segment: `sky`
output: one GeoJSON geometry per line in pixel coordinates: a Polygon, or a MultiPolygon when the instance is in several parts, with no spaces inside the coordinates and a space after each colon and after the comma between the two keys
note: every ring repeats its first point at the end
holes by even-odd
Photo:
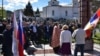
{"type": "MultiPolygon", "coordinates": [[[[3,0],[3,5],[6,11],[7,10],[13,11],[19,9],[24,9],[26,5],[28,2],[29,1],[31,2],[32,7],[35,12],[38,7],[41,12],[42,10],[42,8],[48,5],[48,1],[50,1],[50,0],[3,0]]],[[[60,5],[65,6],[71,4],[72,4],[72,0],[58,0],[60,4],[60,5]]],[[[2,0],[0,0],[0,8],[2,5],[2,0]]]]}

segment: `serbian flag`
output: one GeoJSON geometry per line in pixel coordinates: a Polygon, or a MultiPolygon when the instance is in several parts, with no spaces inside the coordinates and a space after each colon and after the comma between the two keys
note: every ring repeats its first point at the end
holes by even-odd
{"type": "Polygon", "coordinates": [[[13,33],[13,39],[12,48],[13,56],[24,56],[23,52],[24,48],[23,50],[24,42],[24,37],[22,25],[22,14],[23,13],[19,12],[19,17],[17,21],[16,18],[16,13],[14,11],[13,24],[13,30],[14,28],[13,33]]]}
{"type": "Polygon", "coordinates": [[[84,29],[86,31],[87,37],[88,39],[91,35],[92,31],[97,25],[99,21],[100,17],[100,7],[97,11],[91,18],[87,24],[84,29]]]}

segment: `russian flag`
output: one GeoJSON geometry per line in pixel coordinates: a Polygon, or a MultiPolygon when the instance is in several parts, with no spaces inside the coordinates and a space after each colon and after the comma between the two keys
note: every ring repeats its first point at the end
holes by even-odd
{"type": "Polygon", "coordinates": [[[91,35],[92,31],[97,25],[100,19],[100,7],[97,11],[91,18],[87,24],[84,29],[86,31],[87,37],[88,39],[91,35]]]}
{"type": "Polygon", "coordinates": [[[22,23],[22,14],[20,10],[19,14],[19,18],[17,22],[16,17],[16,13],[14,12],[13,25],[14,26],[13,29],[14,29],[13,34],[13,39],[12,48],[13,56],[24,56],[23,52],[24,48],[23,49],[24,43],[24,37],[22,23]]]}
{"type": "Polygon", "coordinates": [[[18,39],[17,38],[18,26],[16,18],[16,13],[14,12],[12,20],[13,20],[12,25],[13,23],[13,34],[12,38],[13,36],[12,44],[12,48],[13,56],[19,56],[18,53],[18,39]]]}

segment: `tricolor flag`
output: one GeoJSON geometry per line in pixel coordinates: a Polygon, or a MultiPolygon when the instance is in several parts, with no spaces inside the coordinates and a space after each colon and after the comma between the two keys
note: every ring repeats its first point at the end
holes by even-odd
{"type": "Polygon", "coordinates": [[[24,56],[23,51],[24,41],[24,37],[22,25],[22,14],[20,10],[19,15],[19,19],[18,17],[19,20],[17,22],[16,17],[16,13],[14,12],[13,25],[13,30],[14,28],[13,35],[13,39],[12,48],[13,56],[24,56]]]}
{"type": "Polygon", "coordinates": [[[93,29],[96,27],[98,22],[99,22],[100,18],[100,7],[97,11],[91,18],[87,24],[84,29],[86,31],[87,37],[90,37],[93,29]]]}

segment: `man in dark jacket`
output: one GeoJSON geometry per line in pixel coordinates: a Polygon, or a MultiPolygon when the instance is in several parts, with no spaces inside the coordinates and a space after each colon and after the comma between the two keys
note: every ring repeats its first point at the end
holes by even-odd
{"type": "Polygon", "coordinates": [[[30,28],[31,36],[31,40],[34,45],[37,45],[38,43],[38,38],[39,40],[38,35],[38,28],[36,22],[37,21],[33,21],[33,24],[30,28]]]}
{"type": "Polygon", "coordinates": [[[12,51],[12,31],[13,31],[10,24],[7,24],[6,27],[5,31],[3,33],[4,40],[3,41],[3,49],[2,47],[3,51],[4,56],[13,56],[12,51]]]}
{"type": "Polygon", "coordinates": [[[7,21],[4,21],[0,22],[0,44],[2,44],[3,40],[2,34],[3,36],[3,31],[4,31],[6,27],[7,21]]]}
{"type": "Polygon", "coordinates": [[[25,40],[24,49],[26,49],[31,45],[30,40],[30,31],[28,22],[25,22],[25,24],[23,28],[25,40]]]}
{"type": "Polygon", "coordinates": [[[45,35],[46,41],[50,43],[53,30],[53,26],[51,25],[47,22],[47,23],[44,28],[45,35]]]}

